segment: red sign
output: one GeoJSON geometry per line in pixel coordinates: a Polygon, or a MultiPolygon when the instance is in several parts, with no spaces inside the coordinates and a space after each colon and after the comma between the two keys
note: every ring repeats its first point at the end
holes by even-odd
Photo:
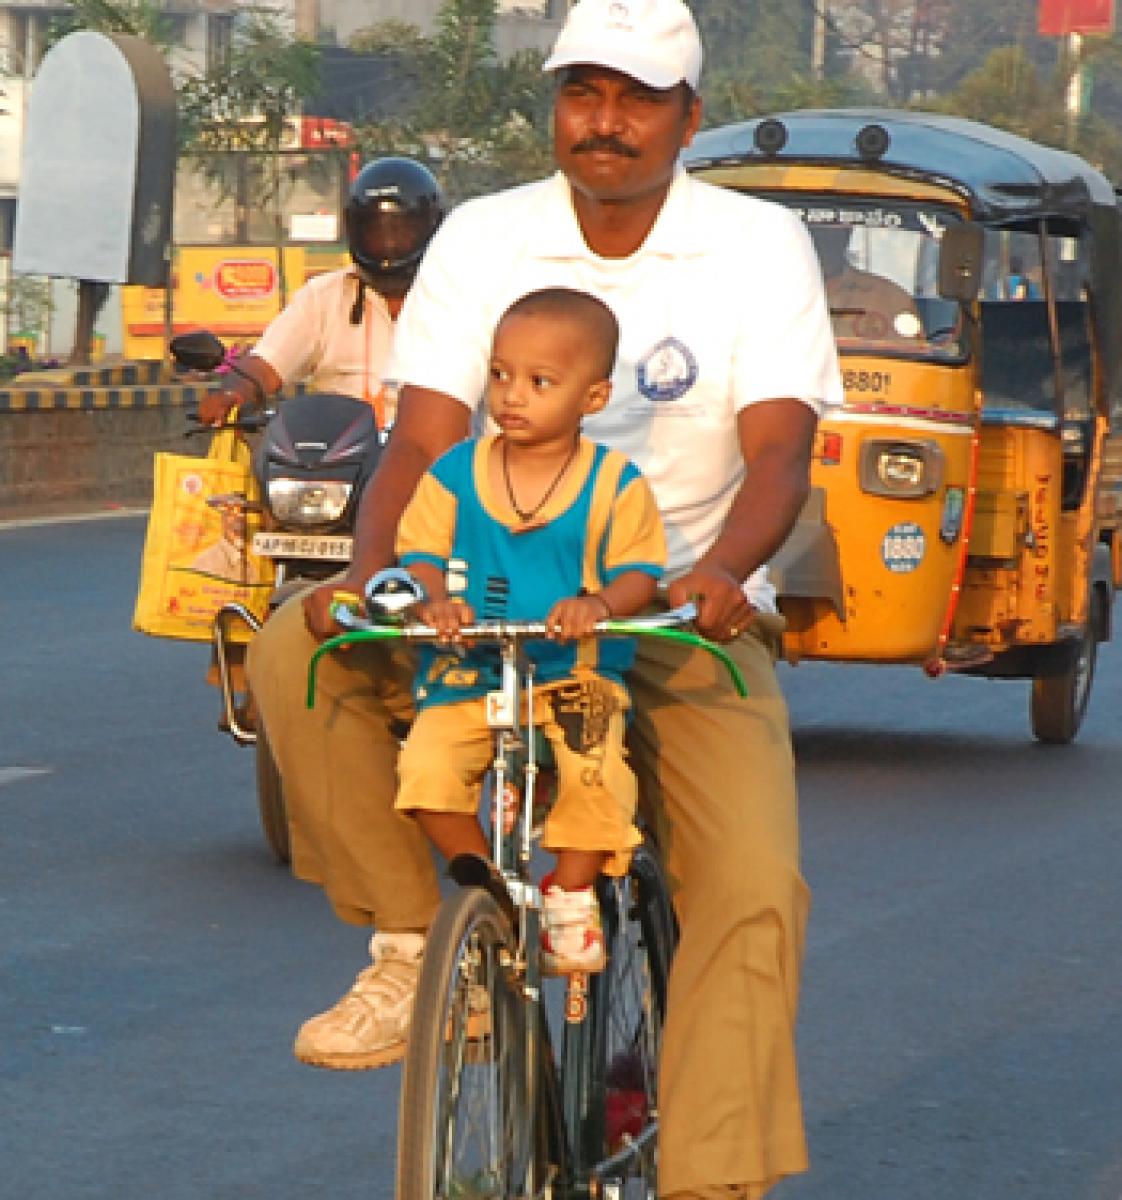
{"type": "Polygon", "coordinates": [[[1063,36],[1071,33],[1092,34],[1112,34],[1114,30],[1114,0],[1039,0],[1038,32],[1043,35],[1063,36]]]}
{"type": "Polygon", "coordinates": [[[219,263],[214,273],[214,285],[219,294],[228,299],[259,299],[271,295],[276,286],[276,269],[270,261],[258,259],[228,259],[219,263]]]}

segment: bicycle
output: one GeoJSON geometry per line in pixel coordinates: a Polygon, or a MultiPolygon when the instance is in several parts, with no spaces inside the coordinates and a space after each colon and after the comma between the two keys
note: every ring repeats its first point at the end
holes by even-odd
{"type": "MultiPolygon", "coordinates": [[[[539,962],[541,894],[530,873],[538,776],[542,769],[535,731],[533,663],[521,652],[524,641],[547,636],[541,622],[483,622],[463,629],[464,638],[495,643],[499,651],[501,687],[487,697],[488,722],[494,733],[494,757],[489,775],[491,860],[464,854],[449,863],[449,874],[461,887],[444,901],[427,937],[403,1072],[398,1131],[397,1200],[592,1199],[655,1196],[657,1163],[657,1066],[676,925],[662,868],[650,841],[636,848],[626,877],[600,880],[598,890],[608,962],[604,972],[543,979],[539,962]],[[521,799],[513,829],[505,828],[501,796],[521,776],[521,799]]],[[[337,604],[333,611],[347,632],[319,646],[309,668],[308,705],[314,703],[316,663],[324,653],[359,640],[435,640],[433,628],[370,619],[348,604],[337,604]]],[[[747,693],[735,665],[721,648],[681,628],[697,615],[691,604],[658,616],[600,622],[596,634],[667,637],[704,648],[725,663],[741,696],[747,693]]]]}

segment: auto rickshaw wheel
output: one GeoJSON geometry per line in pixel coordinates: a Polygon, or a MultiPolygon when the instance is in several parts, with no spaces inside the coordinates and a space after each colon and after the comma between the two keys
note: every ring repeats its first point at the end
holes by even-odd
{"type": "Polygon", "coordinates": [[[291,856],[287,815],[281,778],[263,726],[259,721],[255,748],[256,754],[256,775],[257,797],[261,827],[268,846],[280,864],[289,864],[291,856]]]}
{"type": "Polygon", "coordinates": [[[1049,744],[1068,744],[1075,739],[1088,706],[1094,677],[1098,643],[1105,627],[1104,597],[1098,588],[1091,591],[1087,622],[1082,637],[1070,646],[1061,670],[1038,675],[1032,681],[1031,706],[1031,722],[1034,735],[1039,741],[1049,744]]]}

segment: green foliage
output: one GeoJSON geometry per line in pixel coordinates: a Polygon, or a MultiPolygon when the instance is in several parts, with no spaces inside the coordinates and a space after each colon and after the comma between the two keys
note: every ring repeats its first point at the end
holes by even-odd
{"type": "Polygon", "coordinates": [[[705,124],[710,126],[743,120],[769,112],[809,107],[832,107],[860,103],[868,98],[868,88],[859,79],[835,76],[822,80],[813,79],[810,58],[813,13],[809,5],[792,5],[784,0],[696,0],[693,7],[706,55],[701,89],[705,124]]]}
{"type": "Polygon", "coordinates": [[[525,50],[500,63],[494,48],[495,0],[447,0],[439,14],[435,35],[408,53],[419,57],[422,88],[416,107],[403,121],[366,123],[356,130],[362,158],[394,153],[419,158],[433,169],[450,199],[456,200],[547,174],[552,162],[549,123],[552,98],[552,82],[542,72],[542,54],[525,50]]]}
{"type": "Polygon", "coordinates": [[[12,274],[7,281],[4,296],[3,307],[11,333],[23,335],[32,335],[38,338],[46,331],[54,305],[50,281],[42,277],[18,274],[12,274]]]}
{"type": "Polygon", "coordinates": [[[282,307],[288,297],[283,250],[285,239],[282,196],[289,180],[280,151],[288,120],[299,115],[302,101],[316,92],[319,81],[319,49],[312,43],[293,39],[273,9],[249,9],[227,56],[202,74],[187,78],[180,87],[180,131],[185,150],[196,157],[209,184],[221,196],[229,185],[229,173],[220,156],[207,158],[208,151],[263,151],[253,162],[244,164],[255,173],[250,185],[251,201],[271,213],[277,257],[278,287],[282,307]]]}
{"type": "Polygon", "coordinates": [[[157,0],[66,0],[64,13],[49,22],[46,41],[48,48],[72,32],[84,29],[104,33],[121,33],[133,35],[149,41],[166,54],[171,44],[170,26],[157,0]]]}
{"type": "Polygon", "coordinates": [[[249,149],[276,150],[280,146],[287,119],[299,112],[301,102],[317,91],[319,50],[313,43],[292,39],[272,9],[250,10],[227,57],[203,73],[186,78],[180,86],[180,117],[182,137],[187,150],[214,149],[226,150],[249,149]]]}
{"type": "Polygon", "coordinates": [[[791,7],[779,0],[698,0],[693,7],[704,50],[704,66],[701,90],[705,125],[716,125],[747,118],[769,110],[773,90],[792,76],[809,70],[808,56],[801,46],[801,19],[792,16],[791,7]]]}
{"type": "Polygon", "coordinates": [[[489,122],[497,97],[497,59],[493,41],[496,12],[495,0],[447,0],[437,16],[437,31],[431,41],[418,116],[424,127],[445,131],[452,138],[477,136],[489,122]]]}
{"type": "Polygon", "coordinates": [[[1047,69],[1055,60],[1054,39],[1041,39],[1036,34],[1038,0],[986,0],[985,4],[973,0],[938,0],[932,14],[932,35],[939,53],[927,56],[921,71],[924,86],[937,94],[944,95],[955,89],[982,66],[995,50],[1012,47],[1019,48],[1025,58],[1039,69],[1047,69]]]}
{"type": "Polygon", "coordinates": [[[348,48],[356,52],[367,54],[393,54],[416,61],[425,59],[430,51],[429,42],[418,27],[410,23],[391,19],[374,24],[355,31],[347,41],[348,48]]]}
{"type": "Polygon", "coordinates": [[[926,109],[977,119],[1034,140],[1055,144],[1062,140],[1063,82],[1060,78],[1042,80],[1036,67],[1020,46],[1006,46],[991,53],[982,66],[969,73],[955,90],[941,99],[923,101],[926,109]]]}

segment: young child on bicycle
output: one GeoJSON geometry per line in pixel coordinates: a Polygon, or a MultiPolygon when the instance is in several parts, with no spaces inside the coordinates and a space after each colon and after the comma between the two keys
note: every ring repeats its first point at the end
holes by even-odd
{"type": "Polygon", "coordinates": [[[480,780],[491,760],[491,735],[485,719],[484,696],[499,685],[495,648],[465,646],[459,630],[474,620],[545,620],[550,637],[527,644],[535,666],[535,710],[558,765],[558,796],[543,829],[542,846],[556,853],[556,870],[543,883],[543,970],[552,973],[602,970],[605,954],[593,884],[600,873],[623,875],[639,838],[633,824],[637,785],[624,757],[623,739],[628,698],[622,676],[633,660],[634,644],[627,638],[588,636],[599,620],[635,615],[651,601],[666,557],[661,520],[647,483],[627,458],[581,437],[581,421],[607,404],[618,339],[617,321],[604,303],[582,292],[556,287],[532,293],[510,305],[495,330],[489,366],[488,411],[500,433],[457,445],[430,468],[403,515],[397,534],[397,557],[425,589],[416,616],[442,634],[439,643],[426,647],[415,678],[416,719],[400,756],[397,809],[410,813],[446,860],[462,853],[489,854],[477,816],[480,780]]]}

